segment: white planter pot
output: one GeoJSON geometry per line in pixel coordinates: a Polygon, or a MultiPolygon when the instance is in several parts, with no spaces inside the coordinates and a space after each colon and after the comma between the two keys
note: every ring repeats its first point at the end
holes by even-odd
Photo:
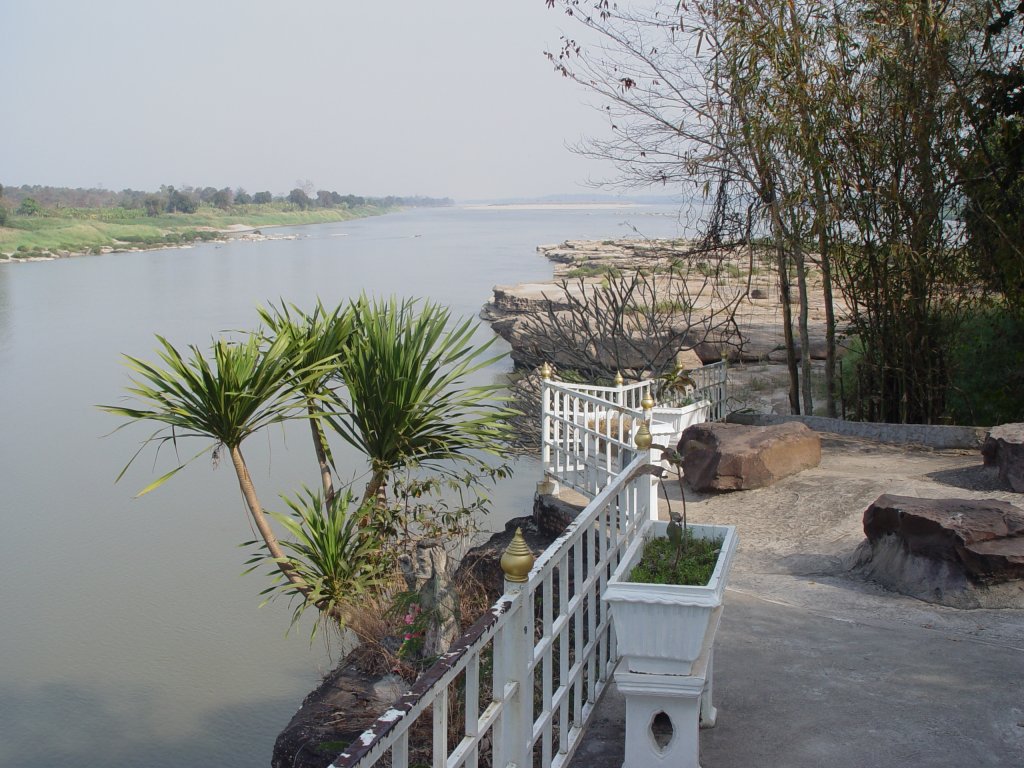
{"type": "Polygon", "coordinates": [[[602,598],[608,603],[620,653],[631,672],[668,675],[690,675],[693,664],[700,656],[714,611],[722,604],[723,596],[739,537],[734,526],[688,525],[695,538],[704,539],[723,538],[722,548],[714,571],[707,586],[643,584],[628,581],[629,574],[642,556],[644,544],[650,537],[666,537],[667,522],[649,521],[634,542],[627,548],[619,565],[610,578],[602,598]]]}

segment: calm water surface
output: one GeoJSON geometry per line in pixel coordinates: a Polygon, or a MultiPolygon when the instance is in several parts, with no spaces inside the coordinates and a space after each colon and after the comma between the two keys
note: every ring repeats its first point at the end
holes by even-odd
{"type": "MultiPolygon", "coordinates": [[[[0,266],[0,724],[0,766],[44,766],[267,766],[274,738],[332,662],[320,641],[309,645],[307,626],[285,635],[290,611],[284,602],[258,608],[265,577],[241,574],[246,554],[236,546],[252,534],[229,462],[216,469],[202,459],[159,490],[139,500],[131,497],[171,461],[141,460],[117,486],[113,479],[150,430],[134,426],[109,435],[119,422],[93,406],[117,402],[127,379],[120,353],[154,359],[156,331],[175,343],[207,345],[213,334],[255,326],[255,305],[281,299],[309,308],[319,296],[327,305],[360,293],[427,297],[451,306],[456,315],[476,315],[494,285],[549,278],[552,267],[534,251],[536,245],[571,238],[607,238],[634,234],[627,223],[649,236],[674,236],[678,229],[674,211],[663,207],[606,211],[442,209],[289,230],[300,239],[203,245],[193,248],[0,266]]],[[[255,437],[246,448],[258,490],[266,503],[280,492],[318,483],[306,433],[255,437]]],[[[490,530],[527,511],[537,473],[536,462],[520,461],[516,476],[496,490],[496,510],[483,524],[490,530]]],[[[507,363],[487,373],[493,378],[509,367],[507,363]]]]}

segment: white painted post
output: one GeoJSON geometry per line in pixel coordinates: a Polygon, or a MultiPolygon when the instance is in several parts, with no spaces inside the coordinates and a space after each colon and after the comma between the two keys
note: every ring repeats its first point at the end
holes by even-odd
{"type": "Polygon", "coordinates": [[[541,378],[541,451],[542,477],[537,486],[537,493],[543,495],[552,495],[558,493],[558,482],[548,474],[551,467],[552,435],[551,402],[553,398],[550,382],[553,372],[550,365],[546,361],[539,370],[541,378]]]}
{"type": "Polygon", "coordinates": [[[620,670],[615,673],[616,686],[626,699],[625,768],[699,768],[699,736],[698,723],[703,680],[695,676],[649,675],[620,670]],[[670,741],[663,745],[659,744],[653,731],[654,720],[660,712],[667,716],[672,730],[670,741]]]}
{"type": "MultiPolygon", "coordinates": [[[[646,509],[647,515],[650,519],[655,521],[659,519],[658,483],[658,479],[652,475],[647,478],[649,482],[646,489],[641,485],[639,492],[643,498],[641,503],[646,509]]],[[[661,467],[661,453],[660,449],[651,449],[647,459],[647,463],[661,467]]]]}
{"type": "Polygon", "coordinates": [[[686,675],[630,672],[630,659],[626,657],[615,673],[616,686],[626,700],[625,768],[699,768],[699,728],[714,726],[717,713],[712,703],[713,643],[722,610],[719,605],[710,620],[699,654],[686,675]],[[660,743],[653,730],[654,719],[661,712],[669,718],[672,734],[667,743],[660,743]]]}
{"type": "MultiPolygon", "coordinates": [[[[651,448],[651,438],[649,430],[656,403],[649,390],[644,396],[641,403],[644,422],[647,428],[646,445],[643,445],[638,435],[637,444],[638,448],[647,453],[647,463],[657,466],[661,466],[660,449],[651,448]]],[[[650,520],[657,520],[659,515],[658,498],[657,492],[658,488],[657,480],[653,475],[648,477],[650,483],[645,493],[641,486],[640,492],[642,496],[640,502],[642,509],[637,512],[642,513],[645,509],[650,520]]]]}
{"type": "Polygon", "coordinates": [[[501,566],[505,575],[505,594],[513,598],[514,604],[502,634],[501,655],[505,692],[511,694],[506,698],[502,721],[500,743],[495,745],[498,750],[494,762],[495,768],[532,768],[531,742],[533,727],[533,674],[532,670],[534,610],[526,587],[534,559],[522,536],[519,529],[501,559],[501,566]]]}

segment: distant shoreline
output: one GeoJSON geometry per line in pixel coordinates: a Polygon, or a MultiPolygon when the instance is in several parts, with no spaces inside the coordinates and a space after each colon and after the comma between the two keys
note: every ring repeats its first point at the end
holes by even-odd
{"type": "Polygon", "coordinates": [[[281,227],[298,227],[312,224],[335,223],[390,213],[398,208],[367,208],[326,211],[274,211],[248,216],[244,214],[227,214],[220,216],[206,212],[198,216],[175,214],[176,220],[171,222],[164,216],[157,223],[148,218],[133,219],[128,222],[104,222],[100,220],[52,216],[39,217],[39,221],[49,225],[49,229],[28,231],[23,236],[33,244],[11,245],[18,241],[9,234],[15,229],[8,227],[0,231],[8,234],[8,241],[0,250],[0,264],[49,261],[82,256],[188,248],[197,243],[236,240],[258,241],[280,239],[295,239],[297,235],[263,235],[262,230],[281,227]],[[90,240],[75,242],[76,238],[66,236],[63,228],[85,224],[90,240]]]}
{"type": "Polygon", "coordinates": [[[612,210],[625,208],[636,209],[634,208],[650,207],[641,203],[521,203],[499,204],[469,204],[458,206],[466,210],[511,210],[515,211],[544,210],[612,210]]]}

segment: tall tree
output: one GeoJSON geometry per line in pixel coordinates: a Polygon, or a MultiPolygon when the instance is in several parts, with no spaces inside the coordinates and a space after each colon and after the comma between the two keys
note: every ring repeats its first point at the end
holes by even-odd
{"type": "Polygon", "coordinates": [[[473,342],[475,327],[468,321],[449,327],[450,313],[436,305],[411,301],[378,303],[364,299],[328,311],[319,303],[311,313],[284,304],[259,311],[269,330],[250,334],[240,342],[217,340],[209,357],[193,346],[184,355],[161,337],[160,364],[127,357],[134,378],[127,391],[135,404],[103,407],[107,411],[134,421],[154,421],[161,425],[128,463],[129,467],[147,446],[160,447],[193,437],[207,440],[202,450],[146,487],[140,495],[156,489],[197,458],[211,453],[215,461],[225,449],[231,458],[241,492],[261,539],[251,564],[270,563],[278,576],[267,592],[300,597],[293,618],[310,608],[318,609],[318,625],[325,617],[344,622],[361,593],[376,586],[414,541],[403,536],[436,536],[440,546],[465,529],[465,519],[485,503],[481,497],[458,508],[429,505],[435,476],[447,477],[458,491],[480,491],[482,483],[508,471],[504,464],[492,465],[486,455],[501,455],[509,412],[494,399],[494,386],[469,386],[464,379],[495,360],[473,342]],[[242,451],[243,442],[262,428],[292,419],[309,420],[323,490],[284,498],[292,514],[284,515],[267,510],[259,499],[242,451]],[[364,453],[369,461],[371,479],[360,503],[349,489],[338,492],[333,480],[327,425],[364,453]],[[420,473],[399,505],[381,505],[385,485],[399,469],[420,473]],[[291,534],[291,540],[277,541],[273,521],[291,534]],[[344,384],[348,397],[335,392],[344,384]]]}

